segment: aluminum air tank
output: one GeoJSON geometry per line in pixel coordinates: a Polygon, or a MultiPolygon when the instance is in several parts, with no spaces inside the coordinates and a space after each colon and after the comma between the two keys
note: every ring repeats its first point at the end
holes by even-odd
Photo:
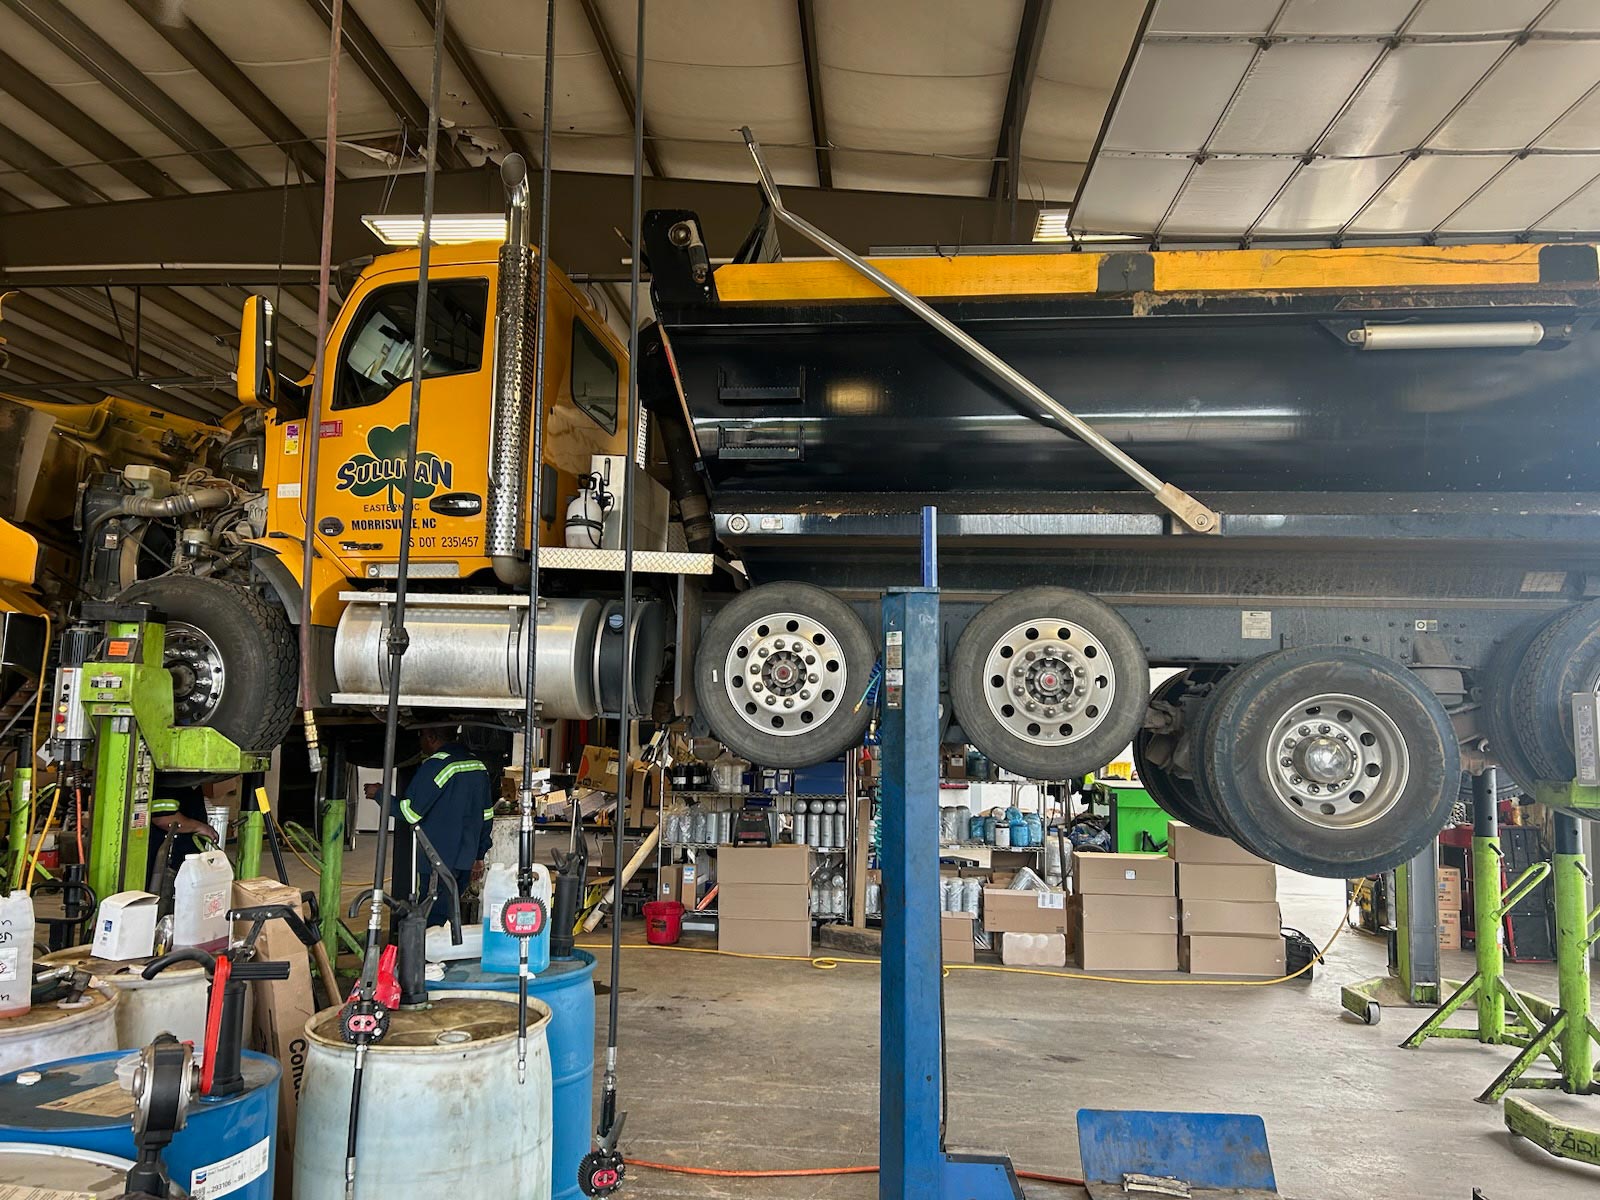
{"type": "MultiPolygon", "coordinates": [[[[538,1000],[529,1000],[526,1079],[517,1083],[517,997],[484,992],[434,992],[430,1009],[394,1012],[387,1035],[366,1053],[354,1176],[356,1200],[386,1200],[411,1196],[546,1197],[551,1192],[552,1082],[546,1035],[551,1010],[538,1000]]],[[[339,1009],[327,1009],[307,1023],[308,1050],[299,1103],[293,1177],[295,1200],[343,1200],[346,1140],[355,1052],[339,1035],[339,1009]]]]}
{"type": "MultiPolygon", "coordinates": [[[[408,598],[405,621],[410,640],[405,657],[402,702],[424,703],[454,700],[464,704],[518,700],[524,695],[527,659],[525,598],[506,595],[424,595],[408,598]]],[[[592,719],[599,711],[595,690],[597,636],[602,606],[594,599],[544,598],[540,605],[535,686],[544,718],[592,719]]],[[[340,695],[379,696],[388,688],[387,634],[392,606],[391,593],[371,593],[372,598],[351,600],[340,619],[334,644],[335,671],[340,695]]]]}
{"type": "Polygon", "coordinates": [[[107,988],[91,986],[77,1002],[53,1002],[36,1005],[26,1014],[0,1021],[0,1072],[10,1072],[79,1054],[111,1051],[118,1048],[117,1013],[121,997],[107,988]]]}

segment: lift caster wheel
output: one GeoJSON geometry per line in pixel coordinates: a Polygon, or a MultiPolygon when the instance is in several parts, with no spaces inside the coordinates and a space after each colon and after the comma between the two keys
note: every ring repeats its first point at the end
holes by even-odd
{"type": "Polygon", "coordinates": [[[1365,1025],[1374,1026],[1378,1025],[1381,1019],[1382,1011],[1381,1005],[1375,1000],[1367,1003],[1363,1018],[1365,1025]]]}
{"type": "Polygon", "coordinates": [[[620,1151],[602,1149],[589,1152],[579,1163],[579,1186],[584,1195],[591,1197],[607,1197],[612,1195],[622,1183],[625,1173],[625,1164],[620,1151]]]}

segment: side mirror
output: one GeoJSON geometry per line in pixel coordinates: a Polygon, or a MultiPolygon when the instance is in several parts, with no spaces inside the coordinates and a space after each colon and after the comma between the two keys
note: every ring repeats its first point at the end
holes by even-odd
{"type": "Polygon", "coordinates": [[[236,395],[241,403],[267,407],[276,405],[277,357],[276,312],[265,296],[253,295],[246,300],[242,311],[240,340],[236,374],[236,395]]]}

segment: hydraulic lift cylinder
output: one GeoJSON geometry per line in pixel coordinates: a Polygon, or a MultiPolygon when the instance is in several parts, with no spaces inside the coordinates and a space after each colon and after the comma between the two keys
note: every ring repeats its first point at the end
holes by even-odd
{"type": "MultiPolygon", "coordinates": [[[[1496,770],[1489,767],[1472,777],[1473,815],[1472,865],[1473,869],[1475,949],[1477,973],[1483,981],[1497,981],[1503,977],[1503,931],[1499,911],[1502,895],[1502,872],[1496,801],[1496,770]]],[[[1505,1000],[1501,988],[1492,984],[1479,989],[1476,1000],[1479,1041],[1488,1044],[1498,1044],[1503,1038],[1505,1026],[1505,1000]]]]}

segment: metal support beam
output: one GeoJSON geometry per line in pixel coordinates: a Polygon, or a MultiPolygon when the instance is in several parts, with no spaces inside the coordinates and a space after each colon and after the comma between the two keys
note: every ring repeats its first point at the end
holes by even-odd
{"type": "Polygon", "coordinates": [[[1020,23],[989,187],[989,195],[994,198],[1004,198],[1015,202],[1020,193],[1021,140],[1051,7],[1052,0],[1026,0],[1020,23]]]}
{"type": "MultiPolygon", "coordinates": [[[[362,20],[352,4],[345,4],[342,17],[343,45],[369,82],[376,88],[406,128],[410,145],[421,147],[428,123],[428,107],[384,48],[381,41],[362,20]]],[[[453,142],[442,140],[438,148],[440,165],[449,168],[459,168],[468,165],[453,142]]],[[[307,0],[308,4],[331,30],[333,17],[332,0],[307,0]]]]}
{"type": "Polygon", "coordinates": [[[74,174],[71,170],[0,123],[0,161],[9,164],[34,183],[71,205],[92,205],[108,201],[109,197],[74,174]]]}
{"type": "MultiPolygon", "coordinates": [[[[9,286],[51,283],[275,283],[310,281],[319,251],[320,184],[306,183],[284,188],[210,192],[163,200],[128,201],[101,207],[45,209],[0,216],[0,282],[9,286]],[[283,269],[276,264],[279,228],[284,228],[283,269]],[[263,247],[261,230],[271,230],[271,244],[263,247]]],[[[785,195],[846,244],[864,252],[875,246],[982,244],[991,239],[995,205],[986,198],[790,187],[785,195]]],[[[630,221],[631,183],[627,175],[556,171],[552,207],[552,259],[571,274],[618,278],[626,251],[614,233],[630,221]]],[[[652,180],[651,205],[698,211],[712,257],[733,255],[762,207],[759,189],[746,182],[652,180]]],[[[420,211],[421,175],[407,174],[398,177],[354,179],[338,185],[333,253],[335,261],[371,254],[381,249],[359,219],[362,213],[420,211]]],[[[438,174],[437,212],[495,212],[502,202],[495,173],[475,169],[438,174]]],[[[784,245],[792,252],[806,252],[803,238],[784,230],[784,245]]],[[[1023,221],[1031,222],[1038,205],[1022,201],[1023,221]]]]}
{"type": "Polygon", "coordinates": [[[830,155],[831,148],[827,133],[824,100],[816,29],[814,0],[798,0],[798,14],[806,78],[813,143],[815,150],[819,187],[830,189],[833,185],[830,155]]]}
{"type": "MultiPolygon", "coordinates": [[[[605,26],[596,0],[578,0],[623,107],[630,127],[634,124],[636,117],[634,96],[627,72],[605,26]]],[[[644,157],[654,177],[663,178],[667,175],[661,164],[653,136],[647,119],[644,123],[644,157]]]]}
{"type": "Polygon", "coordinates": [[[58,0],[3,0],[5,5],[86,70],[159,131],[185,150],[222,182],[233,188],[263,187],[267,182],[188,112],[163,92],[153,81],[125,59],[104,39],[58,0]]]}
{"type": "MultiPolygon", "coordinates": [[[[540,161],[530,138],[517,124],[513,116],[479,68],[470,49],[447,21],[444,36],[445,49],[450,62],[461,75],[510,149],[522,154],[532,168],[537,169],[540,161]]],[[[415,0],[416,5],[431,30],[434,6],[431,0],[415,0]]]]}
{"type": "Polygon", "coordinates": [[[322,156],[313,143],[188,16],[182,7],[159,0],[126,0],[130,5],[157,32],[234,107],[293,160],[301,175],[314,181],[322,179],[322,156]]]}
{"type": "MultiPolygon", "coordinates": [[[[14,362],[19,358],[78,379],[93,380],[104,377],[108,369],[106,364],[44,334],[7,322],[0,325],[0,331],[7,340],[6,349],[14,362]]],[[[130,384],[103,389],[109,393],[181,415],[204,420],[214,419],[223,408],[207,409],[179,395],[143,384],[130,384]]]]}
{"type": "Polygon", "coordinates": [[[148,195],[155,196],[183,195],[186,191],[125,142],[111,133],[10,55],[0,49],[0,88],[148,195]]]}

